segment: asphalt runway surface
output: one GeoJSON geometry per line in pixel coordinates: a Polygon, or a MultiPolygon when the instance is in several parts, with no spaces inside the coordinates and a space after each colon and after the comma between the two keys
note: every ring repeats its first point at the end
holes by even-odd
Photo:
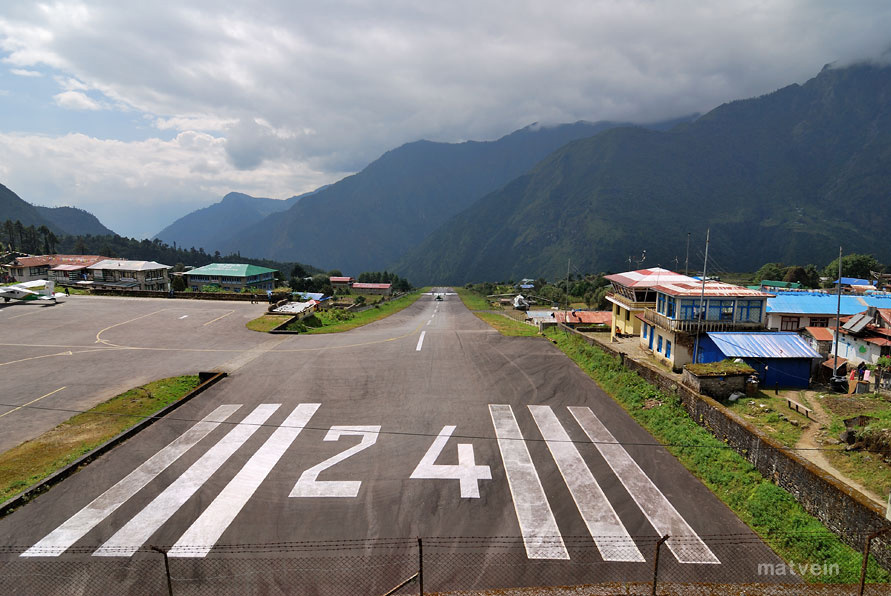
{"type": "MultiPolygon", "coordinates": [[[[423,295],[414,305],[381,321],[347,333],[310,336],[273,336],[246,331],[244,322],[259,315],[262,307],[242,304],[83,298],[32,314],[21,308],[1,313],[0,379],[15,389],[15,406],[62,386],[67,388],[38,402],[60,405],[79,391],[78,403],[97,399],[86,388],[94,381],[104,392],[132,377],[143,379],[227,366],[232,375],[0,522],[7,550],[0,573],[0,588],[40,576],[52,587],[74,581],[101,589],[100,576],[131,593],[154,593],[158,556],[149,546],[167,549],[174,575],[204,586],[239,586],[237,593],[381,593],[417,570],[415,536],[424,539],[426,589],[435,590],[651,580],[656,539],[671,535],[660,557],[660,576],[676,582],[796,581],[792,578],[758,577],[758,565],[782,563],[751,531],[575,365],[544,338],[503,337],[468,311],[454,294],[441,301],[423,295]],[[68,563],[65,574],[51,570],[68,563]]],[[[30,428],[24,419],[34,415],[44,425],[48,412],[23,408],[1,419],[30,428]]]]}

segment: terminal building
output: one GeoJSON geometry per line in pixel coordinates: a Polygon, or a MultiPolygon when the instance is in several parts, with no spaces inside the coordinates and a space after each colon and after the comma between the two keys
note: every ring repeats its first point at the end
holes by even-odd
{"type": "Polygon", "coordinates": [[[275,276],[276,270],[259,266],[247,264],[221,263],[214,263],[185,272],[183,276],[187,282],[187,286],[194,291],[200,291],[202,286],[213,285],[230,292],[244,292],[273,290],[275,285],[275,276]]]}

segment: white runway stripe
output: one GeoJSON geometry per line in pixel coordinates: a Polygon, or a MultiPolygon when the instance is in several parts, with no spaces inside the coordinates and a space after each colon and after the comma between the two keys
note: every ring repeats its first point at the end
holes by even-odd
{"type": "Polygon", "coordinates": [[[95,499],[36,544],[21,555],[25,557],[38,556],[57,556],[61,554],[118,508],[230,416],[239,409],[241,405],[221,405],[196,424],[139,466],[128,475],[95,499]]]}
{"type": "Polygon", "coordinates": [[[489,409],[516,513],[528,558],[533,559],[570,559],[532,459],[510,406],[489,404],[489,409]]]}
{"type": "Polygon", "coordinates": [[[143,544],[203,485],[212,474],[218,470],[239,447],[250,438],[263,423],[279,408],[280,404],[261,404],[227,434],[149,504],[92,554],[96,556],[131,556],[143,544]]]}
{"type": "Polygon", "coordinates": [[[309,421],[320,406],[318,403],[298,405],[280,427],[273,433],[222,491],[168,552],[170,557],[204,557],[218,540],[309,421]]]}
{"type": "Polygon", "coordinates": [[[672,536],[666,544],[680,563],[719,564],[720,562],[714,554],[705,544],[633,459],[623,446],[619,445],[614,437],[588,407],[569,407],[568,409],[601,454],[641,510],[659,534],[672,536]]]}
{"type": "Polygon", "coordinates": [[[579,452],[549,406],[528,405],[528,407],[561,473],[591,536],[597,545],[604,561],[644,562],[645,559],[636,546],[579,452]]]}
{"type": "Polygon", "coordinates": [[[426,331],[422,331],[420,335],[419,340],[417,344],[416,351],[420,351],[422,348],[423,343],[425,336],[426,331]]]}

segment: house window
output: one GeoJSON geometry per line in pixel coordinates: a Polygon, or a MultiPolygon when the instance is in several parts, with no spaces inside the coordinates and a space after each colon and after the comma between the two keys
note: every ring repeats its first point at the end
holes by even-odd
{"type": "Polygon", "coordinates": [[[800,327],[799,323],[800,319],[799,317],[795,317],[783,316],[781,319],[781,331],[798,331],[800,327]]]}
{"type": "Polygon", "coordinates": [[[829,327],[829,317],[810,317],[810,326],[817,327],[829,327]]]}
{"type": "Polygon", "coordinates": [[[680,320],[696,320],[698,317],[698,312],[699,300],[691,299],[683,299],[680,303],[680,320]]]}
{"type": "Polygon", "coordinates": [[[737,320],[743,322],[761,322],[761,315],[763,308],[763,302],[760,300],[740,300],[737,304],[737,320]]]}
{"type": "Polygon", "coordinates": [[[657,352],[661,353],[662,351],[663,338],[661,335],[657,336],[657,352]]]}
{"type": "Polygon", "coordinates": [[[625,321],[629,321],[630,319],[630,310],[625,310],[624,315],[625,321]]]}
{"type": "Polygon", "coordinates": [[[659,294],[657,298],[657,312],[661,314],[665,314],[665,297],[663,294],[659,294]]]}
{"type": "Polygon", "coordinates": [[[734,300],[723,300],[713,299],[708,301],[707,320],[714,321],[732,321],[734,306],[734,300]]]}
{"type": "Polygon", "coordinates": [[[666,340],[665,347],[665,357],[670,359],[671,355],[671,349],[672,345],[670,340],[666,340]]]}
{"type": "Polygon", "coordinates": [[[670,318],[675,318],[675,312],[676,302],[674,297],[667,297],[666,302],[666,316],[670,318]]]}

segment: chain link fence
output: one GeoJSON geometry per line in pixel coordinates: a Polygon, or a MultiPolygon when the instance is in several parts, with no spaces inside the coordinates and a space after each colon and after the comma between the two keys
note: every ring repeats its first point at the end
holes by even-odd
{"type": "MultiPolygon", "coordinates": [[[[686,544],[695,538],[675,537],[634,537],[633,543],[612,538],[562,537],[552,541],[556,552],[561,544],[567,559],[529,559],[528,545],[518,537],[370,539],[361,540],[216,546],[207,554],[207,548],[181,549],[168,558],[166,546],[141,547],[132,557],[95,556],[96,547],[75,547],[58,556],[21,556],[25,548],[7,547],[0,552],[0,595],[51,595],[106,596],[110,594],[195,596],[202,595],[327,595],[447,594],[648,595],[769,595],[834,596],[891,594],[891,576],[870,559],[862,592],[859,580],[862,557],[842,548],[827,549],[821,536],[795,535],[797,545],[812,539],[814,547],[806,561],[785,560],[777,556],[791,536],[776,536],[765,542],[750,535],[701,536],[715,556],[713,561],[680,562],[686,544]],[[637,560],[607,560],[603,558],[630,559],[629,552],[639,553],[637,560]]],[[[537,545],[547,547],[549,541],[540,539],[537,545]]]]}

